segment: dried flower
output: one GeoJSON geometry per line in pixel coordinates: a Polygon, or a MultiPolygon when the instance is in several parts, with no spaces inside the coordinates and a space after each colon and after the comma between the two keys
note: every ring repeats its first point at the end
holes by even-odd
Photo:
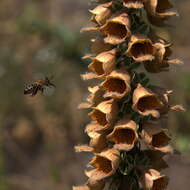
{"type": "Polygon", "coordinates": [[[152,149],[161,151],[163,150],[165,152],[167,148],[165,147],[168,147],[169,148],[168,151],[172,150],[170,149],[168,145],[171,139],[171,138],[168,133],[168,130],[166,129],[162,129],[160,125],[160,123],[147,122],[145,123],[144,123],[142,127],[143,129],[141,133],[141,137],[146,144],[152,149]]]}
{"type": "Polygon", "coordinates": [[[101,4],[96,7],[92,10],[89,11],[93,14],[93,15],[91,19],[91,20],[99,25],[105,24],[106,20],[111,16],[112,12],[111,10],[112,2],[108,2],[108,3],[101,4]]]}
{"type": "Polygon", "coordinates": [[[113,131],[107,136],[109,140],[113,141],[115,143],[114,148],[121,150],[129,151],[130,150],[134,147],[134,145],[136,142],[138,137],[137,132],[137,126],[135,122],[126,118],[124,119],[123,119],[116,124],[113,131]]]}
{"type": "Polygon", "coordinates": [[[170,145],[171,138],[167,129],[161,128],[161,119],[166,116],[170,110],[177,111],[185,111],[181,105],[171,105],[170,96],[173,91],[149,84],[149,79],[144,72],[138,72],[138,68],[142,62],[146,71],[153,73],[158,73],[164,71],[168,71],[170,64],[182,65],[181,61],[177,59],[170,59],[172,53],[171,44],[162,39],[157,36],[149,22],[158,26],[163,26],[165,21],[170,17],[178,14],[170,9],[173,7],[169,0],[116,0],[110,1],[96,0],[98,4],[96,8],[90,11],[93,15],[91,21],[95,22],[96,26],[84,29],[86,30],[99,32],[98,37],[92,40],[91,54],[86,55],[84,58],[92,59],[88,67],[90,72],[82,75],[84,80],[95,78],[104,80],[93,88],[89,88],[90,94],[87,98],[87,103],[80,105],[80,107],[91,108],[89,115],[92,121],[85,127],[85,131],[90,138],[89,144],[75,147],[76,151],[85,151],[95,154],[89,164],[93,169],[85,172],[89,178],[87,182],[84,186],[75,187],[75,190],[103,190],[104,186],[107,189],[132,189],[165,190],[168,183],[168,179],[165,175],[161,175],[159,171],[168,167],[166,162],[164,156],[174,152],[173,148],[170,145]],[[147,19],[143,11],[137,10],[142,8],[146,11],[147,19]]]}
{"type": "Polygon", "coordinates": [[[106,22],[100,29],[105,36],[104,41],[107,43],[114,44],[118,44],[122,42],[131,35],[130,28],[130,21],[128,17],[127,13],[122,13],[118,15],[106,21],[106,22]]]}
{"type": "Polygon", "coordinates": [[[149,87],[153,93],[154,91],[155,95],[156,93],[159,99],[162,103],[162,105],[159,109],[160,114],[167,114],[170,109],[170,104],[169,99],[170,95],[174,92],[173,91],[165,89],[161,87],[153,85],[150,85],[149,87]]]}
{"type": "Polygon", "coordinates": [[[115,67],[116,63],[116,50],[114,49],[109,51],[103,52],[99,54],[94,58],[92,59],[92,63],[88,66],[89,70],[93,72],[98,76],[96,77],[103,77],[107,75],[111,72],[112,72],[115,67]]]}
{"type": "Polygon", "coordinates": [[[176,65],[181,65],[183,64],[180,60],[176,59],[169,59],[168,57],[172,54],[171,45],[170,43],[166,43],[166,42],[162,40],[158,40],[160,41],[154,44],[155,50],[155,62],[150,62],[144,63],[145,69],[149,72],[156,73],[164,71],[168,71],[169,69],[169,63],[178,64],[176,65]]]}
{"type": "Polygon", "coordinates": [[[158,109],[162,107],[162,103],[159,99],[158,96],[149,89],[144,88],[141,84],[138,84],[137,88],[134,90],[133,97],[133,106],[134,111],[136,111],[142,115],[147,116],[147,115],[151,115],[156,118],[158,118],[160,115],[158,109]]]}
{"type": "Polygon", "coordinates": [[[105,185],[105,181],[103,180],[99,181],[101,180],[97,181],[95,181],[91,179],[89,179],[86,184],[90,189],[91,190],[102,190],[103,189],[105,185]]]}
{"type": "Polygon", "coordinates": [[[91,47],[91,51],[93,54],[97,54],[96,55],[106,51],[108,51],[112,49],[113,49],[113,45],[109,44],[104,42],[104,40],[102,36],[97,37],[96,39],[92,39],[91,41],[92,43],[91,47]]]}
{"type": "Polygon", "coordinates": [[[89,113],[89,115],[93,121],[96,121],[99,125],[103,126],[102,129],[104,129],[108,127],[111,127],[114,123],[117,117],[118,110],[118,106],[115,100],[111,99],[111,100],[104,101],[97,105],[92,112],[89,113]]]}
{"type": "Polygon", "coordinates": [[[159,173],[158,171],[154,169],[150,169],[144,173],[142,177],[141,182],[142,187],[148,190],[166,190],[166,188],[168,184],[169,178],[164,175],[160,175],[160,171],[159,173]]]}
{"type": "Polygon", "coordinates": [[[170,9],[174,7],[173,6],[170,2],[169,0],[149,0],[145,2],[145,6],[147,10],[148,14],[149,21],[153,24],[155,25],[162,26],[164,21],[170,17],[172,16],[176,16],[178,15],[176,11],[170,9]]]}
{"type": "Polygon", "coordinates": [[[103,130],[105,131],[99,130],[98,129],[100,128],[94,129],[90,128],[92,129],[90,131],[89,127],[87,133],[90,138],[91,138],[90,143],[89,142],[90,147],[92,147],[94,152],[98,153],[102,151],[108,147],[108,142],[106,137],[109,132],[108,130],[103,130]]]}
{"type": "Polygon", "coordinates": [[[127,55],[133,58],[136,62],[140,62],[151,61],[155,58],[154,54],[155,52],[155,48],[151,40],[148,38],[144,36],[140,35],[132,35],[130,41],[128,45],[127,55]]]}
{"type": "Polygon", "coordinates": [[[153,150],[147,149],[149,150],[145,150],[143,151],[147,157],[148,157],[151,162],[151,164],[155,170],[156,169],[159,170],[168,168],[168,165],[164,159],[164,155],[165,157],[166,153],[164,153],[158,150],[153,150]]]}
{"type": "Polygon", "coordinates": [[[109,149],[107,150],[95,155],[92,160],[89,164],[95,168],[96,169],[89,170],[91,171],[86,171],[86,175],[91,179],[96,181],[97,180],[101,180],[106,178],[114,174],[119,165],[119,151],[118,151],[115,149],[109,149]]]}
{"type": "Polygon", "coordinates": [[[101,84],[105,91],[104,97],[110,97],[114,98],[119,99],[123,97],[129,93],[131,88],[130,87],[130,76],[126,71],[120,70],[115,70],[107,76],[105,81],[101,84]]]}
{"type": "Polygon", "coordinates": [[[101,86],[96,86],[94,87],[89,87],[88,89],[91,94],[87,97],[87,103],[82,103],[79,105],[79,109],[90,108],[96,106],[101,102],[105,100],[105,98],[103,96],[104,92],[105,93],[103,89],[101,88],[99,87],[101,86]]]}
{"type": "Polygon", "coordinates": [[[85,130],[85,131],[88,135],[89,137],[93,136],[94,132],[97,132],[102,131],[102,125],[99,124],[95,121],[91,121],[90,123],[86,125],[85,130]]]}
{"type": "Polygon", "coordinates": [[[162,114],[163,115],[169,113],[167,112],[171,110],[176,111],[180,111],[184,112],[186,110],[182,107],[184,106],[178,105],[173,105],[175,106],[171,105],[171,104],[169,100],[170,96],[173,92],[172,90],[168,90],[158,86],[150,85],[149,87],[152,91],[153,92],[157,94],[159,98],[162,103],[162,105],[159,109],[160,114],[162,114]]]}

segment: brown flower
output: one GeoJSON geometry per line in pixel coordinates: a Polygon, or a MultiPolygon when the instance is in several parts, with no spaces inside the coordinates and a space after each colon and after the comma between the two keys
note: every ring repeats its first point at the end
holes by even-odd
{"type": "Polygon", "coordinates": [[[108,51],[112,49],[113,49],[113,45],[109,44],[104,42],[104,38],[101,36],[100,36],[95,39],[91,39],[92,44],[91,47],[91,51],[93,54],[97,54],[96,55],[101,53],[102,52],[108,51]]]}
{"type": "Polygon", "coordinates": [[[111,72],[112,72],[115,67],[116,63],[116,50],[114,49],[109,51],[103,52],[101,53],[96,56],[96,57],[92,59],[92,63],[88,66],[89,70],[93,72],[98,76],[96,77],[103,77],[107,75],[111,72]]]}
{"type": "Polygon", "coordinates": [[[88,135],[91,139],[90,140],[90,144],[89,142],[90,147],[92,147],[94,152],[98,153],[102,151],[106,148],[108,147],[108,142],[106,137],[109,132],[109,130],[103,130],[105,131],[100,130],[100,126],[97,126],[97,128],[92,127],[92,125],[86,129],[86,131],[88,135]]]}
{"type": "Polygon", "coordinates": [[[90,10],[90,11],[93,15],[91,19],[91,20],[99,25],[105,24],[106,20],[110,17],[112,13],[111,9],[112,5],[112,2],[108,2],[108,3],[101,4],[96,7],[92,10],[90,10]]]}
{"type": "Polygon", "coordinates": [[[89,87],[88,89],[91,94],[87,97],[87,102],[83,103],[81,103],[78,107],[79,109],[90,108],[94,106],[96,106],[101,102],[105,100],[105,98],[103,96],[104,92],[105,93],[103,89],[101,88],[99,87],[101,86],[96,86],[94,87],[89,87]]]}
{"type": "Polygon", "coordinates": [[[143,8],[144,6],[144,4],[143,4],[145,0],[123,0],[123,5],[128,8],[139,9],[139,8],[143,8]]]}
{"type": "Polygon", "coordinates": [[[151,40],[148,38],[144,36],[140,35],[132,35],[130,41],[128,45],[127,55],[131,57],[137,62],[152,61],[155,57],[154,58],[155,48],[151,40]]]}
{"type": "Polygon", "coordinates": [[[157,42],[154,44],[155,50],[155,61],[153,62],[144,63],[145,69],[149,72],[156,73],[164,71],[168,71],[169,69],[169,64],[172,63],[177,65],[181,65],[183,64],[180,60],[176,59],[169,59],[169,57],[172,53],[172,50],[170,49],[171,45],[170,43],[167,43],[163,40],[159,40],[159,42],[157,42]]]}
{"type": "Polygon", "coordinates": [[[158,171],[154,169],[150,169],[144,173],[142,177],[141,182],[142,187],[148,190],[166,190],[168,183],[169,180],[167,176],[163,175],[160,175],[160,171],[159,173],[158,171]]]}
{"type": "Polygon", "coordinates": [[[95,155],[92,160],[89,164],[94,167],[94,169],[87,171],[86,170],[86,175],[91,179],[96,181],[97,180],[101,180],[106,178],[114,174],[117,169],[119,165],[119,151],[118,151],[115,149],[109,149],[107,150],[95,155]]]}
{"type": "Polygon", "coordinates": [[[149,150],[144,150],[143,153],[145,153],[145,154],[149,159],[154,169],[160,170],[165,169],[169,167],[165,160],[164,159],[164,155],[165,157],[166,153],[164,153],[158,150],[153,150],[147,149],[149,150]]]}
{"type": "Polygon", "coordinates": [[[103,180],[99,181],[95,181],[91,179],[90,179],[85,183],[87,184],[79,186],[75,186],[74,185],[73,190],[102,190],[104,188],[105,184],[105,182],[103,180]]]}
{"type": "Polygon", "coordinates": [[[165,115],[163,114],[167,114],[170,110],[175,111],[180,111],[184,112],[185,110],[182,105],[171,105],[170,101],[168,100],[170,100],[170,96],[173,92],[172,90],[168,90],[158,86],[150,85],[149,87],[152,91],[153,92],[157,94],[159,98],[162,103],[162,105],[159,109],[160,114],[165,115]]]}
{"type": "Polygon", "coordinates": [[[105,36],[104,41],[107,43],[114,44],[118,44],[122,42],[131,35],[130,28],[130,21],[128,16],[127,13],[122,13],[118,15],[106,21],[106,22],[100,29],[105,36]]]}
{"type": "Polygon", "coordinates": [[[167,114],[170,109],[170,105],[169,100],[170,96],[173,92],[174,91],[168,90],[166,89],[158,86],[152,85],[149,86],[149,87],[153,93],[157,94],[157,95],[159,99],[162,103],[162,105],[159,109],[160,114],[167,114]]]}
{"type": "Polygon", "coordinates": [[[90,137],[94,135],[94,132],[97,132],[102,131],[102,125],[99,124],[95,121],[91,121],[90,123],[86,125],[85,130],[85,131],[88,135],[90,137]]]}
{"type": "Polygon", "coordinates": [[[147,2],[146,0],[145,6],[147,10],[148,14],[149,21],[153,24],[155,25],[162,26],[164,21],[170,17],[172,16],[176,16],[178,15],[176,11],[170,9],[174,7],[173,6],[170,2],[169,0],[148,0],[147,2]]]}
{"type": "Polygon", "coordinates": [[[137,132],[137,126],[135,122],[126,118],[118,122],[114,128],[114,130],[107,136],[109,140],[113,141],[115,143],[114,148],[121,150],[125,150],[127,151],[131,150],[136,142],[138,137],[137,132]]]}
{"type": "Polygon", "coordinates": [[[156,122],[145,122],[142,127],[143,129],[141,133],[141,137],[147,145],[148,147],[152,149],[161,151],[165,152],[167,150],[166,146],[167,147],[169,148],[168,151],[172,150],[169,147],[171,146],[168,146],[171,139],[169,135],[168,134],[168,130],[166,129],[162,129],[160,125],[160,123],[156,122]]]}
{"type": "Polygon", "coordinates": [[[91,139],[89,145],[81,145],[75,146],[75,151],[78,152],[93,152],[98,153],[102,151],[108,147],[108,142],[107,138],[106,138],[109,133],[109,130],[106,130],[102,131],[102,128],[99,128],[103,126],[101,126],[92,122],[92,123],[88,125],[85,131],[91,139]]]}
{"type": "Polygon", "coordinates": [[[105,185],[105,181],[103,180],[99,181],[95,181],[91,179],[88,179],[88,180],[86,184],[90,189],[91,190],[102,190],[103,189],[105,185]]]}
{"type": "Polygon", "coordinates": [[[144,116],[151,115],[156,118],[159,118],[160,114],[158,110],[162,107],[162,103],[159,99],[157,94],[154,93],[149,89],[144,88],[141,84],[138,84],[137,88],[134,90],[133,95],[133,107],[132,105],[133,110],[144,116]]]}
{"type": "Polygon", "coordinates": [[[93,121],[96,121],[99,125],[103,126],[102,129],[104,129],[108,127],[112,127],[117,117],[118,110],[118,106],[115,100],[111,99],[111,100],[104,101],[96,106],[93,111],[89,113],[89,115],[93,121]]]}
{"type": "Polygon", "coordinates": [[[116,70],[109,73],[111,74],[107,76],[105,81],[101,84],[105,91],[104,97],[110,97],[114,98],[119,99],[123,97],[129,93],[130,91],[130,76],[126,71],[120,70],[116,70]]]}

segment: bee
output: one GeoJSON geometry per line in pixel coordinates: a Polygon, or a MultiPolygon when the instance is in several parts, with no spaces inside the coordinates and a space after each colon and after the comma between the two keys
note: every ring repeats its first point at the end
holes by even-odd
{"type": "Polygon", "coordinates": [[[24,88],[24,93],[25,95],[30,94],[32,95],[30,96],[34,96],[39,92],[37,91],[41,91],[42,94],[46,88],[51,87],[57,87],[52,83],[51,83],[49,78],[47,77],[44,78],[46,79],[37,80],[34,82],[30,84],[26,85],[25,90],[24,88]]]}

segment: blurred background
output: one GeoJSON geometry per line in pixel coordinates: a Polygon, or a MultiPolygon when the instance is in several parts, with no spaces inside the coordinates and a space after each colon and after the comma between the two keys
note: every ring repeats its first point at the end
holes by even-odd
{"type": "MultiPolygon", "coordinates": [[[[90,83],[84,82],[80,79],[80,75],[86,71],[87,67],[80,58],[88,51],[90,43],[88,34],[79,34],[80,28],[88,24],[89,14],[87,10],[89,7],[89,1],[79,0],[0,0],[0,100],[0,190],[70,190],[72,185],[81,184],[86,180],[83,171],[90,157],[88,154],[76,154],[73,149],[74,145],[88,142],[88,137],[83,132],[84,127],[88,120],[87,112],[76,109],[78,105],[87,95],[87,87],[90,83]],[[32,98],[29,96],[24,96],[23,91],[25,84],[29,83],[37,77],[42,75],[49,76],[54,75],[53,81],[57,87],[51,96],[46,96],[38,95],[32,98]]],[[[171,72],[159,74],[155,76],[150,75],[157,84],[162,84],[170,89],[174,89],[173,103],[182,103],[187,109],[187,113],[170,113],[168,122],[168,126],[175,140],[173,145],[181,152],[181,156],[175,156],[170,158],[169,162],[171,166],[167,172],[171,177],[171,181],[170,185],[172,190],[176,190],[181,189],[185,190],[189,189],[190,181],[190,112],[188,108],[190,104],[190,68],[189,64],[190,58],[190,24],[189,20],[190,14],[190,4],[189,0],[176,1],[176,6],[181,16],[170,21],[172,27],[161,30],[157,29],[160,35],[173,42],[173,57],[178,57],[186,63],[183,67],[171,66],[171,72]]]]}

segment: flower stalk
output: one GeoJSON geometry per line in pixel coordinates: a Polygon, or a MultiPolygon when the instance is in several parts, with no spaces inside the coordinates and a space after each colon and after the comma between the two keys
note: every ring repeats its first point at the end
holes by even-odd
{"type": "Polygon", "coordinates": [[[87,98],[87,102],[82,103],[79,107],[90,109],[89,115],[91,122],[85,127],[85,131],[90,139],[89,144],[75,147],[78,152],[84,151],[93,153],[93,157],[88,165],[91,169],[85,172],[88,178],[87,182],[83,185],[73,187],[74,190],[102,190],[106,187],[110,190],[140,190],[144,189],[155,190],[166,190],[169,181],[168,177],[162,174],[161,170],[169,167],[164,159],[165,155],[170,154],[174,152],[170,142],[172,138],[168,130],[161,127],[162,119],[167,117],[169,111],[185,111],[181,105],[172,105],[170,99],[172,91],[155,85],[147,76],[147,72],[156,74],[165,71],[169,71],[170,63],[181,65],[181,61],[177,59],[170,59],[172,52],[170,43],[163,39],[155,35],[153,25],[164,27],[167,20],[172,16],[177,16],[177,12],[170,9],[174,6],[167,0],[95,0],[96,7],[89,12],[92,14],[91,20],[95,25],[92,27],[83,29],[82,31],[92,31],[98,33],[92,41],[91,53],[83,58],[89,58],[91,61],[88,67],[89,72],[81,76],[86,80],[91,79],[98,79],[99,82],[93,87],[89,87],[90,94],[87,98]]]}

